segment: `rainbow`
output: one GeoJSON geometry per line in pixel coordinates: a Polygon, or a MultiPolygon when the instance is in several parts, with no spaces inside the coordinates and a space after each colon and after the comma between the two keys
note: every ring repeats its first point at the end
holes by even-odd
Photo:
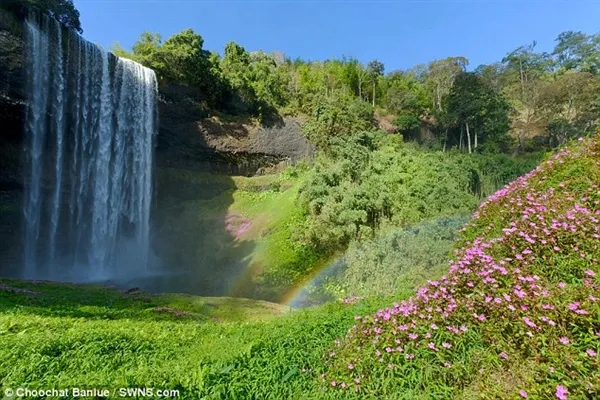
{"type": "Polygon", "coordinates": [[[298,306],[302,303],[302,301],[306,296],[305,291],[312,286],[318,285],[319,282],[327,276],[334,272],[340,267],[344,256],[339,254],[327,260],[317,267],[304,279],[282,295],[278,302],[291,307],[298,306]]]}

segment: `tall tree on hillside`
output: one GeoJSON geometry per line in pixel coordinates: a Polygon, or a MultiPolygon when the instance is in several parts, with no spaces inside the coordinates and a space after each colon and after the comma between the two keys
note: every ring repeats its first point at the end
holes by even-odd
{"type": "Polygon", "coordinates": [[[464,127],[467,135],[467,146],[469,153],[478,148],[480,143],[487,142],[489,150],[493,146],[495,150],[503,146],[509,127],[509,105],[503,97],[489,86],[475,73],[464,72],[457,76],[448,99],[448,114],[452,120],[464,127]]]}
{"type": "Polygon", "coordinates": [[[358,62],[357,68],[358,90],[358,95],[361,100],[363,99],[363,95],[362,88],[366,81],[367,81],[369,73],[367,69],[363,67],[363,65],[359,63],[358,62]]]}
{"type": "Polygon", "coordinates": [[[381,100],[386,109],[397,116],[394,123],[403,135],[411,135],[420,126],[421,118],[427,114],[428,102],[427,92],[423,84],[413,75],[400,71],[396,71],[387,75],[382,81],[382,90],[383,95],[381,100]]]}
{"type": "Polygon", "coordinates": [[[372,106],[375,107],[376,97],[376,92],[377,84],[379,77],[383,75],[384,71],[384,64],[376,60],[372,60],[374,61],[369,62],[367,66],[368,75],[372,83],[373,92],[372,93],[372,106]]]}
{"type": "Polygon", "coordinates": [[[493,89],[497,93],[501,92],[503,88],[506,84],[505,69],[501,63],[497,62],[496,63],[478,66],[474,71],[485,83],[489,87],[493,89]]]}
{"type": "Polygon", "coordinates": [[[455,79],[460,73],[465,71],[468,61],[465,57],[450,57],[448,58],[434,61],[429,64],[427,69],[426,80],[427,85],[432,93],[433,107],[437,112],[442,113],[444,109],[443,104],[443,99],[449,94],[455,79]]]}
{"type": "Polygon", "coordinates": [[[558,64],[563,71],[573,70],[585,72],[590,72],[596,74],[600,73],[600,34],[592,35],[587,35],[582,32],[567,31],[560,34],[555,41],[557,42],[553,53],[557,58],[558,64]]]}
{"type": "Polygon", "coordinates": [[[553,61],[549,54],[545,53],[536,53],[534,50],[537,42],[534,41],[531,45],[525,46],[521,46],[513,51],[503,58],[502,62],[506,69],[508,83],[505,88],[505,91],[513,101],[513,105],[516,111],[512,124],[519,141],[519,147],[522,147],[522,140],[528,134],[541,133],[543,129],[539,114],[539,95],[542,82],[547,73],[551,71],[553,67],[553,61]]]}
{"type": "Polygon", "coordinates": [[[191,29],[187,29],[169,37],[160,48],[160,54],[165,65],[165,69],[172,80],[187,83],[202,90],[208,89],[207,84],[207,77],[209,76],[210,64],[209,60],[210,56],[210,52],[203,49],[204,41],[202,37],[191,29]]]}
{"type": "Polygon", "coordinates": [[[572,71],[559,75],[555,80],[546,82],[540,90],[540,109],[547,127],[547,131],[554,145],[560,145],[570,138],[591,132],[600,124],[600,80],[588,72],[576,72],[572,71]]]}
{"type": "Polygon", "coordinates": [[[153,69],[157,72],[159,79],[165,78],[162,74],[165,67],[164,63],[159,54],[160,48],[162,44],[162,36],[158,33],[144,32],[134,44],[132,48],[135,60],[153,69]]]}
{"type": "Polygon", "coordinates": [[[250,82],[258,101],[271,107],[281,107],[287,104],[288,100],[288,92],[286,91],[289,75],[285,74],[284,70],[273,55],[258,51],[250,54],[251,65],[251,73],[250,82]]]}

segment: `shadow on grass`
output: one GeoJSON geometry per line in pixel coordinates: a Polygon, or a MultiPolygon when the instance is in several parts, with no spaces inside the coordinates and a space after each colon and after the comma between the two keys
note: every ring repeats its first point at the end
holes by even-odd
{"type": "Polygon", "coordinates": [[[287,308],[273,303],[228,297],[200,297],[182,294],[172,294],[154,295],[136,290],[129,293],[120,289],[97,285],[70,284],[34,281],[0,280],[0,314],[8,315],[12,314],[47,317],[66,318],[82,318],[88,320],[109,320],[128,319],[150,321],[168,321],[190,323],[214,322],[218,323],[251,321],[261,321],[286,313],[287,308]]]}

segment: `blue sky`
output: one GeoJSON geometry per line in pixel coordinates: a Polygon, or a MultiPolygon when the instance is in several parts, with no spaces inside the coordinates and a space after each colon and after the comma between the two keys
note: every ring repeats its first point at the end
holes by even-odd
{"type": "Polygon", "coordinates": [[[316,60],[352,55],[364,63],[376,58],[384,63],[387,71],[409,68],[417,64],[449,56],[466,56],[471,62],[470,67],[499,60],[512,49],[536,40],[540,50],[551,51],[557,34],[567,30],[580,30],[590,34],[600,32],[600,1],[571,0],[559,1],[506,0],[502,1],[470,0],[200,0],[74,0],[75,5],[80,11],[85,38],[106,47],[116,42],[129,49],[143,31],[159,32],[165,38],[186,28],[192,28],[203,36],[206,49],[222,52],[226,43],[232,40],[249,50],[280,51],[293,58],[297,57],[316,60]]]}

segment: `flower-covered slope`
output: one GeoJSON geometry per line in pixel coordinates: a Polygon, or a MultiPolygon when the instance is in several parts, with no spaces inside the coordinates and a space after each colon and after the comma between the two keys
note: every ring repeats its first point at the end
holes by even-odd
{"type": "Polygon", "coordinates": [[[326,357],[328,369],[321,379],[332,390],[346,391],[347,396],[383,398],[463,398],[473,391],[484,398],[600,398],[599,352],[600,344],[600,140],[596,137],[577,142],[555,154],[533,171],[511,183],[482,203],[471,222],[464,228],[447,275],[420,288],[414,297],[369,316],[355,316],[356,324],[326,357]]]}

